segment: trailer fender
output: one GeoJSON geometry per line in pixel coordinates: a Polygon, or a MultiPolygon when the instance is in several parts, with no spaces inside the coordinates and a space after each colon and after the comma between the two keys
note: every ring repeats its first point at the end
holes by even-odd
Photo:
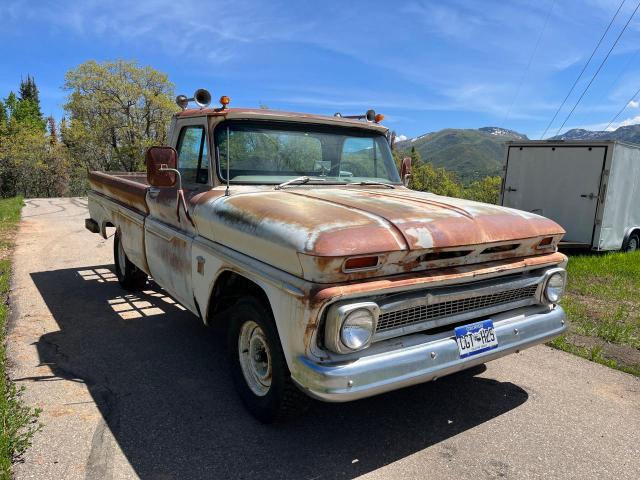
{"type": "Polygon", "coordinates": [[[625,232],[622,244],[622,251],[626,250],[626,247],[630,238],[633,233],[638,233],[640,236],[640,225],[636,226],[628,227],[626,231],[625,232]]]}

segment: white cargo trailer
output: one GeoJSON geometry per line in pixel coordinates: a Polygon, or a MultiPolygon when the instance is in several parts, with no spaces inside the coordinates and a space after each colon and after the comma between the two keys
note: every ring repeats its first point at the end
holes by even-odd
{"type": "Polygon", "coordinates": [[[579,246],[597,250],[634,250],[640,248],[640,146],[610,141],[601,142],[585,141],[516,141],[507,143],[505,169],[501,191],[501,205],[539,214],[554,220],[564,227],[566,234],[563,241],[566,246],[579,246]]]}

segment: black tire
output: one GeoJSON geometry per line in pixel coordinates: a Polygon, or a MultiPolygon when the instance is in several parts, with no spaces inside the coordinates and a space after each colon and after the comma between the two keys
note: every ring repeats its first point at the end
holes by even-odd
{"type": "Polygon", "coordinates": [[[625,243],[623,247],[623,251],[628,252],[636,251],[636,250],[640,249],[640,234],[637,232],[633,232],[628,238],[625,243]]]}
{"type": "MultiPolygon", "coordinates": [[[[245,406],[255,418],[264,423],[281,422],[304,411],[309,402],[309,398],[294,385],[282,350],[274,320],[270,309],[262,302],[253,297],[245,297],[237,302],[230,314],[230,320],[227,336],[227,342],[228,354],[232,376],[237,391],[245,406]],[[254,332],[259,332],[261,342],[266,342],[268,349],[266,361],[270,366],[270,378],[268,387],[261,383],[257,386],[251,387],[249,378],[250,374],[244,375],[240,357],[241,353],[241,338],[243,327],[254,332]],[[256,388],[264,390],[261,395],[255,393],[256,388]]],[[[247,360],[244,360],[245,368],[247,368],[247,360]]],[[[249,356],[249,348],[245,352],[249,356]]]]}
{"type": "Polygon", "coordinates": [[[148,279],[148,275],[143,271],[134,265],[128,258],[122,247],[120,230],[118,229],[116,232],[114,239],[114,259],[116,275],[120,284],[124,289],[132,291],[138,291],[144,288],[148,279]]]}

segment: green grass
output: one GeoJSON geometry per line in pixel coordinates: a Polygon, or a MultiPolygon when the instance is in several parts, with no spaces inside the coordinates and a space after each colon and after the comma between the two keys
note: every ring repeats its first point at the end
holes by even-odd
{"type": "Polygon", "coordinates": [[[607,357],[604,353],[604,349],[601,347],[592,347],[588,348],[575,345],[569,341],[565,336],[561,336],[548,343],[553,347],[581,357],[600,364],[637,376],[640,376],[640,366],[634,365],[628,365],[607,357]]]}
{"type": "Polygon", "coordinates": [[[567,313],[569,324],[569,334],[551,342],[552,346],[578,355],[596,362],[640,376],[640,296],[640,251],[631,253],[588,254],[570,256],[568,267],[568,286],[566,296],[561,302],[567,313]],[[579,345],[573,338],[592,339],[589,346],[579,345]]]}
{"type": "Polygon", "coordinates": [[[20,399],[21,390],[7,377],[5,344],[6,326],[8,313],[7,300],[10,287],[10,277],[11,269],[10,254],[14,232],[20,218],[20,213],[23,203],[20,197],[10,199],[0,199],[0,366],[0,419],[2,423],[2,428],[0,432],[0,479],[10,479],[12,465],[26,450],[30,445],[32,436],[40,427],[37,418],[40,412],[24,405],[20,399]]]}

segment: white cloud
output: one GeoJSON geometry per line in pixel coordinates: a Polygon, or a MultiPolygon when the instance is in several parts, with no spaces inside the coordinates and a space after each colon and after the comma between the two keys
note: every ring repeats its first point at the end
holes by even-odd
{"type": "Polygon", "coordinates": [[[46,21],[51,29],[58,34],[60,30],[88,39],[93,36],[128,46],[150,44],[155,48],[160,47],[167,54],[177,57],[207,58],[212,64],[223,63],[237,56],[242,45],[270,40],[288,40],[307,33],[310,22],[293,23],[274,5],[257,3],[251,0],[216,0],[214,4],[204,4],[197,0],[157,0],[134,2],[127,0],[115,0],[106,3],[98,0],[88,0],[84,2],[62,1],[59,5],[33,4],[24,0],[12,0],[6,5],[0,5],[0,17],[7,17],[15,23],[37,19],[46,21]],[[224,12],[221,19],[217,19],[219,12],[224,12]]]}
{"type": "Polygon", "coordinates": [[[610,130],[614,130],[617,128],[625,126],[640,124],[640,115],[638,115],[624,120],[613,126],[608,129],[610,130]]]}
{"type": "Polygon", "coordinates": [[[638,101],[630,100],[627,106],[630,108],[636,108],[640,107],[640,102],[638,101]]]}
{"type": "Polygon", "coordinates": [[[409,138],[405,135],[401,134],[400,135],[396,135],[396,142],[407,140],[409,138]]]}

